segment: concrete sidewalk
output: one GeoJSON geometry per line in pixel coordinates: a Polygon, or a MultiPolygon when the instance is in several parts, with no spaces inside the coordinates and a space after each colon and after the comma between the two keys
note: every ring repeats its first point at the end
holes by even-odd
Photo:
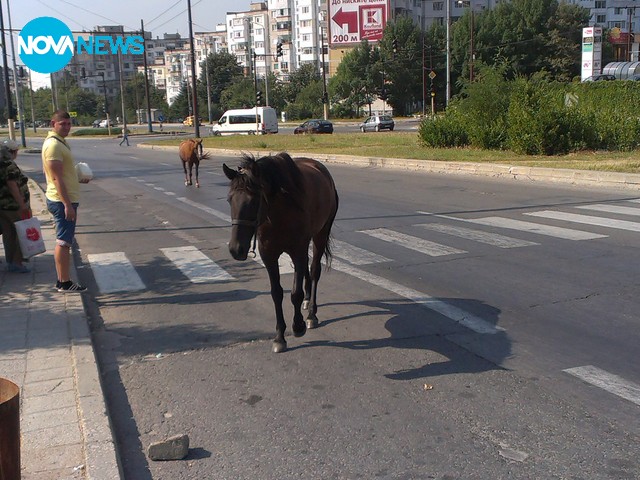
{"type": "Polygon", "coordinates": [[[8,273],[5,264],[0,265],[0,377],[10,380],[20,386],[20,411],[22,479],[52,480],[73,479],[95,479],[116,480],[121,478],[115,447],[81,294],[65,294],[57,292],[54,287],[56,276],[53,254],[55,239],[53,222],[47,210],[43,191],[31,180],[30,185],[32,211],[41,221],[47,252],[31,259],[29,263],[30,273],[8,273]]]}

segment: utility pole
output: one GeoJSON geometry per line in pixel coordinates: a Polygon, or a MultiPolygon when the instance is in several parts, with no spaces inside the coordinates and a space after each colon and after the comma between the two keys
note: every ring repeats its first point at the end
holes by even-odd
{"type": "MultiPolygon", "coordinates": [[[[16,102],[18,113],[18,117],[20,121],[20,126],[22,146],[26,148],[25,129],[25,117],[22,103],[21,90],[18,79],[18,73],[13,36],[10,34],[11,51],[13,62],[13,76],[15,88],[16,102]]],[[[9,27],[9,32],[12,31],[12,26],[10,8],[9,0],[7,0],[7,8],[9,27]]]]}
{"type": "Polygon", "coordinates": [[[323,104],[323,114],[324,120],[328,120],[329,116],[329,106],[327,88],[326,72],[325,55],[324,30],[320,27],[321,53],[322,70],[323,90],[323,96],[322,100],[323,104]]]}
{"type": "Polygon", "coordinates": [[[124,75],[122,57],[122,53],[118,50],[118,59],[119,79],[121,94],[121,105],[123,126],[122,129],[122,134],[126,136],[127,122],[126,117],[125,102],[124,93],[125,95],[124,82],[124,75]]]}
{"type": "Polygon", "coordinates": [[[4,23],[1,2],[0,5],[0,29],[2,48],[3,53],[2,54],[3,68],[5,88],[5,93],[7,109],[7,118],[9,129],[9,135],[12,140],[15,140],[14,117],[14,113],[12,104],[10,87],[9,82],[7,54],[6,48],[4,23]]]}
{"type": "Polygon", "coordinates": [[[149,134],[153,132],[151,115],[150,96],[149,87],[148,72],[146,42],[143,20],[141,18],[141,29],[143,40],[143,47],[144,51],[143,58],[144,72],[145,84],[146,106],[147,110],[148,130],[149,134]]]}
{"type": "Polygon", "coordinates": [[[446,106],[448,107],[451,94],[450,76],[451,70],[451,47],[450,40],[451,18],[451,0],[446,0],[446,100],[445,98],[446,106]]]}
{"type": "MultiPolygon", "coordinates": [[[[196,82],[195,59],[195,54],[193,33],[193,29],[191,7],[191,1],[187,0],[188,8],[189,35],[190,41],[190,51],[192,83],[193,114],[195,126],[195,137],[200,138],[199,118],[198,114],[196,82]]],[[[202,149],[202,144],[200,144],[200,149],[202,149]]]]}

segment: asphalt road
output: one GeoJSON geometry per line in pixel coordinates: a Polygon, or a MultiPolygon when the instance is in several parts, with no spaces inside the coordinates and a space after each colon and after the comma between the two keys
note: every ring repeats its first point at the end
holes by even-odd
{"type": "MultiPolygon", "coordinates": [[[[640,409],[638,258],[640,196],[628,191],[602,190],[330,165],[342,200],[334,230],[336,245],[333,269],[323,273],[319,290],[320,328],[299,339],[289,338],[289,351],[278,355],[270,353],[275,324],[266,271],[254,261],[233,262],[226,248],[229,232],[226,178],[222,174],[221,163],[237,164],[237,158],[213,158],[200,168],[201,189],[187,188],[175,153],[118,147],[117,140],[71,140],[76,159],[89,162],[97,178],[84,187],[77,233],[79,276],[93,291],[86,301],[105,386],[126,479],[417,479],[639,479],[640,409]],[[183,432],[192,438],[189,458],[175,462],[151,462],[144,453],[150,443],[183,432]],[[195,257],[210,272],[217,266],[230,278],[190,280],[187,266],[181,270],[175,254],[195,257]],[[108,261],[125,269],[104,274],[108,261]],[[130,280],[132,269],[140,283],[130,280]]],[[[22,155],[36,170],[39,158],[22,155]]],[[[290,321],[291,307],[285,294],[285,314],[290,321]]],[[[284,274],[283,285],[288,288],[292,275],[284,274]]]]}

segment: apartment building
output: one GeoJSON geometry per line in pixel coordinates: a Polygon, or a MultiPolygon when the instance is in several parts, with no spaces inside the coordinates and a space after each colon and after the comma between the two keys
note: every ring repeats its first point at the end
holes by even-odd
{"type": "Polygon", "coordinates": [[[635,0],[566,0],[570,3],[581,6],[590,10],[591,16],[589,26],[599,26],[610,31],[608,41],[613,44],[615,58],[619,61],[640,61],[638,53],[640,36],[639,32],[640,20],[640,3],[635,0]]]}

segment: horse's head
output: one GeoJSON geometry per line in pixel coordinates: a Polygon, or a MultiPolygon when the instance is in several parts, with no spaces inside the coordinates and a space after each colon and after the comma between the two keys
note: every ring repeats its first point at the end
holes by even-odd
{"type": "Polygon", "coordinates": [[[235,171],[223,163],[223,170],[225,174],[231,181],[228,198],[231,209],[232,226],[231,237],[229,244],[229,250],[233,258],[237,260],[245,260],[249,254],[252,238],[257,234],[257,228],[263,220],[263,189],[260,182],[258,166],[252,157],[245,156],[242,166],[235,171]]]}

